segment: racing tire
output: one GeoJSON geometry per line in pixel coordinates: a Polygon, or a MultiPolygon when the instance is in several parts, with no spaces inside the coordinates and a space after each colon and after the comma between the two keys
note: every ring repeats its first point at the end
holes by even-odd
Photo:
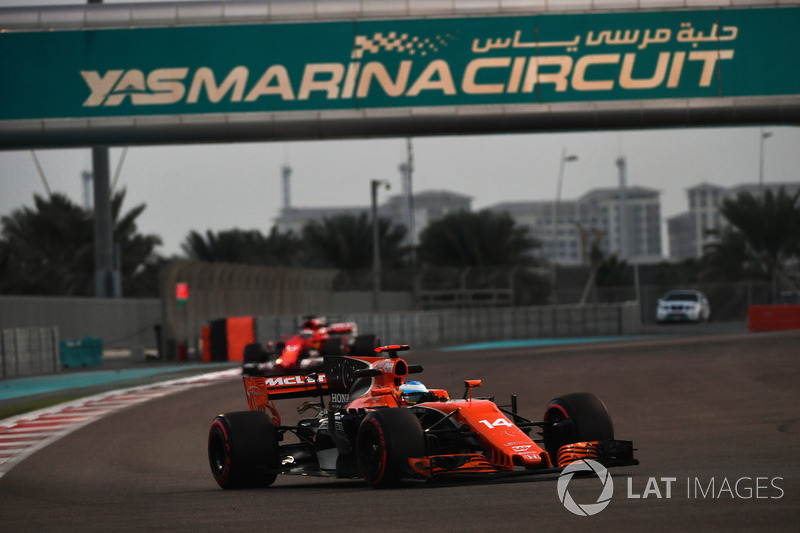
{"type": "Polygon", "coordinates": [[[357,464],[359,471],[366,482],[377,488],[390,488],[399,485],[406,470],[409,458],[426,456],[425,434],[419,420],[410,410],[403,408],[385,408],[368,413],[359,426],[356,443],[357,464]]]}
{"type": "Polygon", "coordinates": [[[243,354],[243,363],[265,363],[268,359],[268,355],[259,343],[252,343],[245,346],[243,354]]]}
{"type": "Polygon", "coordinates": [[[345,355],[343,339],[341,337],[335,336],[324,340],[320,349],[320,355],[345,355]]]}
{"type": "Polygon", "coordinates": [[[363,335],[357,336],[351,346],[350,345],[349,355],[354,356],[374,356],[375,354],[374,350],[380,345],[380,342],[376,335],[371,334],[369,335],[363,335]]]}
{"type": "Polygon", "coordinates": [[[224,489],[257,488],[269,486],[276,480],[279,462],[278,432],[265,413],[254,411],[242,411],[219,415],[215,418],[210,428],[208,440],[208,456],[212,474],[219,485],[224,489]]]}
{"type": "Polygon", "coordinates": [[[545,449],[555,465],[558,451],[562,446],[579,442],[609,440],[614,439],[613,423],[604,404],[598,397],[591,393],[573,393],[554,398],[547,406],[544,417],[545,424],[543,434],[545,449]]]}

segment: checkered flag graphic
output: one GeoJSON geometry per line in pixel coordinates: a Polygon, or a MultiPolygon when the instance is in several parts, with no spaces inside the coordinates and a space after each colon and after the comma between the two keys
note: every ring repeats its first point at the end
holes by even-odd
{"type": "Polygon", "coordinates": [[[406,33],[399,33],[393,31],[386,34],[378,31],[371,36],[359,35],[355,37],[351,59],[357,60],[362,58],[365,52],[376,54],[382,52],[394,52],[404,54],[425,56],[429,52],[437,52],[439,48],[448,45],[449,35],[441,36],[437,35],[433,38],[422,38],[418,36],[411,36],[406,33]]]}

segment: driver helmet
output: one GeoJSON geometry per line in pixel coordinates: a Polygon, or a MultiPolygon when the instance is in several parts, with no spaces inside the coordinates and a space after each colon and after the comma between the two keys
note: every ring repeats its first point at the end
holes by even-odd
{"type": "Polygon", "coordinates": [[[419,381],[409,381],[400,386],[399,389],[401,393],[401,399],[404,404],[411,405],[430,400],[430,395],[429,391],[425,385],[419,381]]]}
{"type": "Polygon", "coordinates": [[[303,324],[303,329],[312,332],[325,327],[326,321],[325,317],[308,316],[303,324]]]}

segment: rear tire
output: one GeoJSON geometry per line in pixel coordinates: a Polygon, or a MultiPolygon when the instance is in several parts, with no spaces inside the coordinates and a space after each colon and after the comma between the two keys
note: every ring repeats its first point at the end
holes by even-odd
{"type": "Polygon", "coordinates": [[[359,427],[356,445],[357,462],[359,471],[367,483],[377,488],[387,488],[399,485],[406,470],[407,460],[412,457],[421,457],[426,455],[425,436],[420,422],[410,410],[402,408],[386,408],[370,412],[362,421],[359,427]]]}
{"type": "Polygon", "coordinates": [[[219,485],[225,489],[253,488],[270,486],[276,479],[279,462],[278,439],[277,431],[265,413],[253,411],[243,411],[219,415],[215,418],[210,428],[208,442],[208,456],[212,474],[219,485]]]}
{"type": "Polygon", "coordinates": [[[545,424],[543,433],[545,448],[553,463],[556,463],[558,451],[562,446],[578,442],[609,440],[614,438],[613,423],[603,402],[596,395],[589,393],[572,393],[553,399],[547,406],[544,417],[545,424]]]}

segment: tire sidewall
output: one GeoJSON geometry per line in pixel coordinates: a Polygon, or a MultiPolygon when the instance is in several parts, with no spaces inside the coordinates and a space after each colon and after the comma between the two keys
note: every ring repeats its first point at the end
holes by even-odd
{"type": "Polygon", "coordinates": [[[374,486],[380,488],[397,486],[407,472],[407,459],[427,455],[424,432],[418,418],[410,410],[403,408],[385,408],[368,413],[359,426],[356,442],[356,451],[358,467],[365,481],[374,486]]]}
{"type": "Polygon", "coordinates": [[[591,393],[572,393],[555,398],[548,405],[544,415],[545,425],[544,434],[545,448],[554,463],[558,450],[565,445],[579,442],[609,440],[614,438],[613,423],[604,404],[598,397],[591,393]],[[553,420],[560,420],[560,424],[553,425],[553,420]]]}
{"type": "Polygon", "coordinates": [[[369,484],[375,485],[379,485],[386,479],[386,473],[388,457],[388,445],[386,432],[384,426],[378,418],[373,416],[369,416],[362,421],[359,429],[356,446],[358,457],[358,468],[364,478],[369,484]],[[366,457],[364,447],[373,445],[377,446],[377,454],[370,454],[366,457]]]}
{"type": "Polygon", "coordinates": [[[276,479],[279,460],[279,452],[277,431],[265,413],[253,411],[242,411],[217,416],[212,423],[209,433],[208,446],[209,462],[212,474],[219,485],[226,489],[261,487],[270,486],[276,479]]]}

